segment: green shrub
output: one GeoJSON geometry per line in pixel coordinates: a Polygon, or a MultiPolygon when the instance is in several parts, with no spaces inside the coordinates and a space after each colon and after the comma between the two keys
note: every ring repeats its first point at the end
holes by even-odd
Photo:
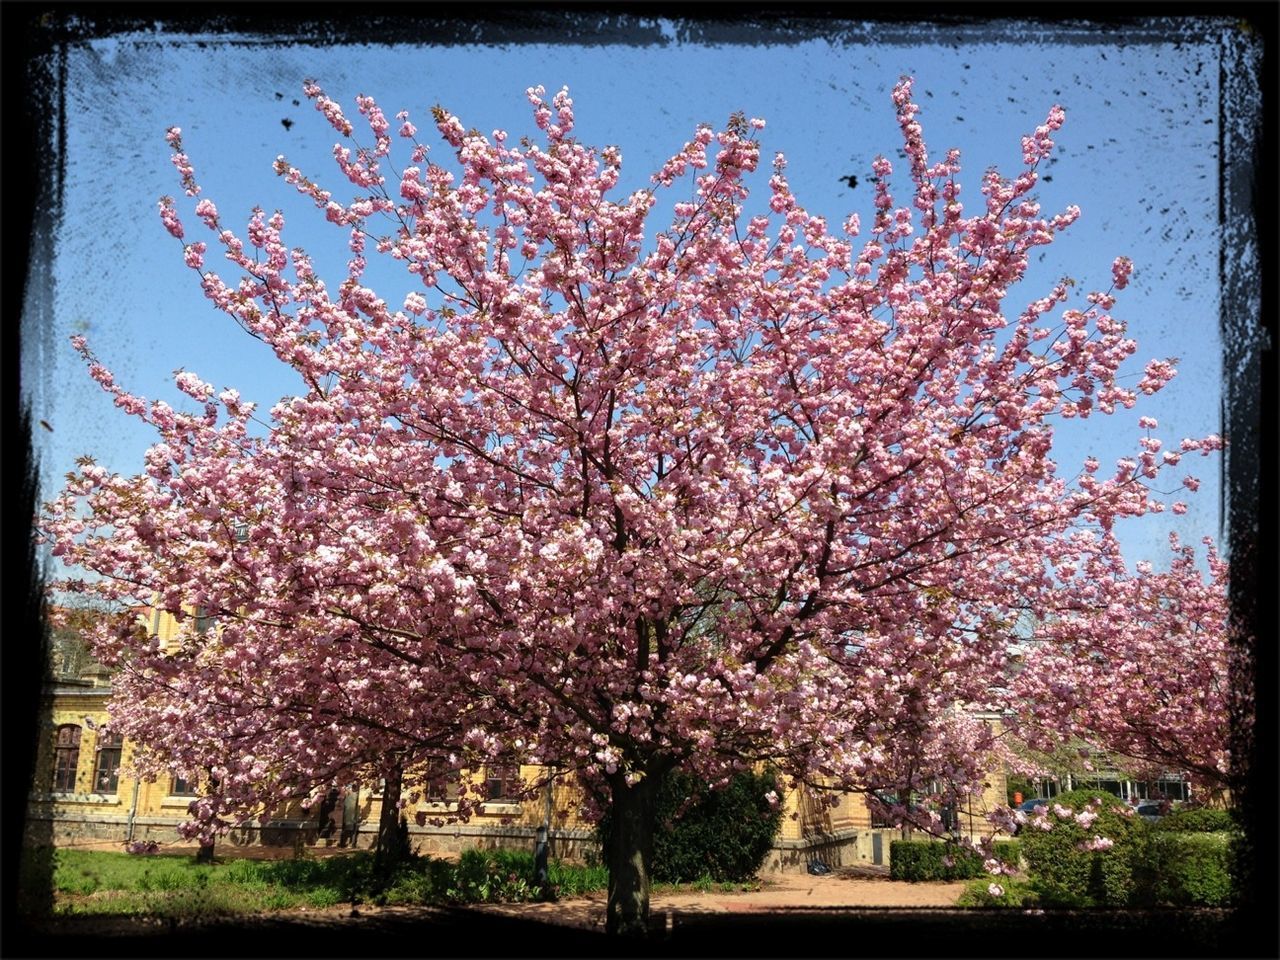
{"type": "Polygon", "coordinates": [[[1174,811],[1154,824],[1156,829],[1162,831],[1191,832],[1228,832],[1236,829],[1237,825],[1231,813],[1227,810],[1202,808],[1183,808],[1174,811]]]}
{"type": "MultiPolygon", "coordinates": [[[[533,854],[529,851],[472,851],[465,852],[458,863],[416,855],[389,868],[378,865],[374,856],[366,852],[313,860],[232,860],[210,866],[196,865],[190,856],[159,854],[144,858],[112,853],[73,851],[57,860],[56,886],[62,901],[56,912],[113,915],[142,914],[176,919],[286,909],[303,905],[326,907],[349,901],[414,905],[450,902],[521,901],[534,899],[540,892],[533,883],[533,854]]],[[[608,883],[604,867],[584,867],[553,861],[548,864],[551,883],[563,896],[603,890],[608,883]]]]}
{"type": "Polygon", "coordinates": [[[1006,876],[998,878],[993,877],[971,880],[956,902],[956,906],[967,907],[1013,908],[1033,906],[1039,903],[1039,898],[1030,881],[1013,877],[1006,876]],[[993,883],[1002,888],[1002,895],[991,894],[990,887],[993,883]]]}
{"type": "Polygon", "coordinates": [[[520,902],[534,899],[539,892],[532,882],[533,866],[533,855],[523,852],[501,851],[486,852],[473,848],[463,851],[454,873],[452,883],[447,886],[444,893],[446,899],[464,903],[489,902],[520,902]]]}
{"type": "Polygon", "coordinates": [[[1016,869],[1020,869],[1022,864],[1022,851],[1021,842],[1015,838],[1006,840],[996,840],[993,849],[994,855],[997,860],[1016,869]]]}
{"type": "MultiPolygon", "coordinates": [[[[769,804],[765,795],[771,791],[781,792],[774,773],[757,774],[746,771],[736,774],[725,788],[713,791],[699,778],[677,771],[668,775],[659,789],[656,804],[656,822],[651,881],[663,883],[695,882],[707,877],[714,882],[743,882],[757,874],[781,825],[782,809],[769,804]]],[[[607,812],[597,829],[602,848],[608,850],[611,822],[607,812]]]]}
{"type": "Polygon", "coordinates": [[[892,880],[913,882],[939,880],[971,879],[983,875],[982,859],[972,850],[957,848],[943,842],[927,840],[895,840],[890,843],[890,876],[892,880]]]}
{"type": "Polygon", "coordinates": [[[263,872],[264,862],[250,859],[231,860],[222,869],[222,879],[241,887],[253,889],[263,889],[269,884],[263,872]]]}
{"type": "MultiPolygon", "coordinates": [[[[535,871],[534,858],[533,853],[529,850],[495,849],[489,853],[492,871],[503,876],[512,876],[532,881],[535,871]]],[[[550,861],[547,869],[550,873],[550,861]]]]}
{"type": "Polygon", "coordinates": [[[1134,903],[1144,906],[1228,906],[1232,899],[1232,841],[1234,834],[1224,831],[1218,832],[1178,831],[1155,829],[1148,831],[1134,851],[1134,903]]]}
{"type": "MultiPolygon", "coordinates": [[[[398,870],[386,885],[380,899],[387,904],[421,905],[440,902],[446,899],[446,893],[455,883],[455,866],[451,862],[426,857],[408,867],[398,870]]],[[[372,890],[372,884],[367,882],[360,890],[372,890]]]]}
{"type": "Polygon", "coordinates": [[[132,888],[143,891],[172,891],[190,888],[202,889],[207,887],[210,879],[209,868],[205,867],[191,868],[186,864],[179,863],[163,864],[159,861],[155,869],[147,870],[135,881],[132,888]]]}
{"type": "Polygon", "coordinates": [[[263,875],[272,882],[291,887],[309,886],[322,882],[334,872],[343,870],[346,865],[340,862],[343,858],[328,858],[324,859],[296,859],[276,860],[264,865],[263,875]]]}
{"type": "Polygon", "coordinates": [[[1132,857],[1136,836],[1142,833],[1147,824],[1134,816],[1126,815],[1123,800],[1091,788],[1064,793],[1050,801],[1048,817],[1053,829],[1044,831],[1028,823],[1020,833],[1021,846],[1032,884],[1042,903],[1048,906],[1076,907],[1121,906],[1129,902],[1133,886],[1132,857]],[[1084,828],[1072,818],[1060,818],[1054,811],[1055,804],[1080,813],[1095,797],[1102,800],[1096,819],[1084,828]],[[1084,848],[1097,835],[1112,841],[1112,846],[1104,851],[1084,848]]]}
{"type": "Polygon", "coordinates": [[[457,863],[455,874],[457,882],[461,884],[479,884],[488,878],[490,858],[484,851],[476,848],[469,848],[462,852],[457,863]]]}
{"type": "MultiPolygon", "coordinates": [[[[461,881],[446,880],[442,873],[436,882],[441,889],[452,885],[458,894],[475,897],[482,893],[491,901],[517,902],[536,899],[540,892],[534,881],[534,856],[530,850],[498,850],[489,851],[468,851],[462,854],[468,865],[464,874],[461,859],[458,866],[461,881]]],[[[582,866],[553,859],[548,862],[548,880],[558,896],[573,896],[601,891],[607,888],[607,870],[602,866],[582,866]]]]}
{"type": "MultiPolygon", "coordinates": [[[[989,876],[984,866],[984,858],[974,850],[938,840],[926,839],[922,840],[895,840],[890,843],[890,877],[894,880],[913,882],[943,880],[947,881],[964,880],[989,876]]],[[[1019,861],[1020,851],[1018,841],[996,841],[994,848],[995,858],[1003,863],[1016,867],[1019,861]]]]}

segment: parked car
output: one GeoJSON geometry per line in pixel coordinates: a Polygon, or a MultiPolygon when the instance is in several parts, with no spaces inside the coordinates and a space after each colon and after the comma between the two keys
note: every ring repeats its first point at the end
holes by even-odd
{"type": "Polygon", "coordinates": [[[1137,806],[1135,810],[1136,814],[1143,819],[1149,822],[1155,822],[1159,820],[1170,811],[1170,805],[1164,801],[1142,801],[1137,806]]]}
{"type": "MultiPolygon", "coordinates": [[[[1028,799],[1017,805],[1016,810],[1030,817],[1034,812],[1034,808],[1038,805],[1048,806],[1052,800],[1045,798],[1033,798],[1028,799]]],[[[1018,824],[1015,828],[1014,835],[1018,835],[1022,829],[1022,825],[1018,824]]]]}

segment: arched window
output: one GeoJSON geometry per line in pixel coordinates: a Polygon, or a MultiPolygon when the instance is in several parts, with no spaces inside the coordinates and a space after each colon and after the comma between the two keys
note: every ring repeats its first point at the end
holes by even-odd
{"type": "Polygon", "coordinates": [[[81,732],[81,728],[74,724],[65,724],[58,727],[56,732],[53,791],[58,792],[75,792],[81,732]]]}
{"type": "Polygon", "coordinates": [[[107,794],[116,792],[118,785],[118,770],[121,760],[123,741],[122,735],[103,729],[99,735],[93,790],[97,793],[107,794]]]}

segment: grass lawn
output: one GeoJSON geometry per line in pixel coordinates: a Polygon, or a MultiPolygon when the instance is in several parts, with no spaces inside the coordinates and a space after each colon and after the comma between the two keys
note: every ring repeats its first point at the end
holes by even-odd
{"type": "MultiPolygon", "coordinates": [[[[346,903],[427,904],[534,900],[539,892],[533,882],[533,858],[531,853],[506,851],[467,851],[456,861],[418,856],[388,875],[375,873],[373,854],[364,851],[318,859],[219,859],[211,864],[197,864],[193,856],[184,854],[138,854],[60,849],[53,854],[54,915],[144,915],[156,917],[193,917],[230,916],[307,907],[320,908],[346,903]]],[[[604,891],[608,883],[605,868],[550,862],[550,880],[559,897],[569,897],[604,891]]],[[[44,882],[31,873],[24,880],[24,886],[44,882]]]]}
{"type": "Polygon", "coordinates": [[[201,916],[232,915],[293,908],[333,906],[360,892],[361,880],[372,873],[372,857],[356,855],[318,860],[228,860],[198,865],[191,855],[173,854],[133,855],[124,853],[59,850],[54,854],[54,914],[144,914],[154,916],[201,916]]]}
{"type": "MultiPolygon", "coordinates": [[[[190,854],[142,854],[60,849],[53,852],[53,915],[58,916],[87,915],[133,915],[177,919],[224,917],[303,908],[325,908],[347,903],[414,905],[531,901],[538,897],[531,852],[466,850],[457,861],[422,856],[414,858],[387,875],[375,871],[373,853],[362,851],[330,857],[274,860],[220,858],[211,864],[197,864],[190,854]]],[[[561,899],[606,892],[608,871],[602,866],[585,866],[552,860],[549,865],[550,882],[561,899]]],[[[706,878],[687,884],[654,884],[654,892],[697,891],[734,891],[759,889],[759,882],[721,883],[706,878]]],[[[45,882],[32,872],[24,878],[24,888],[45,882]]]]}

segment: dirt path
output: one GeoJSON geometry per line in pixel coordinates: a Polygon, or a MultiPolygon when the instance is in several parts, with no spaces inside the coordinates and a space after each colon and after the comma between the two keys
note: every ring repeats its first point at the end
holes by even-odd
{"type": "MultiPolygon", "coordinates": [[[[933,908],[953,906],[966,885],[962,882],[905,883],[888,880],[887,872],[869,868],[839,871],[821,877],[804,874],[770,874],[763,878],[762,889],[756,891],[655,893],[651,899],[651,913],[656,916],[669,916],[718,913],[762,913],[776,910],[872,907],[900,907],[933,908]]],[[[606,897],[602,894],[563,900],[556,903],[482,904],[471,907],[475,911],[542,921],[586,929],[604,929],[606,897]]]]}

